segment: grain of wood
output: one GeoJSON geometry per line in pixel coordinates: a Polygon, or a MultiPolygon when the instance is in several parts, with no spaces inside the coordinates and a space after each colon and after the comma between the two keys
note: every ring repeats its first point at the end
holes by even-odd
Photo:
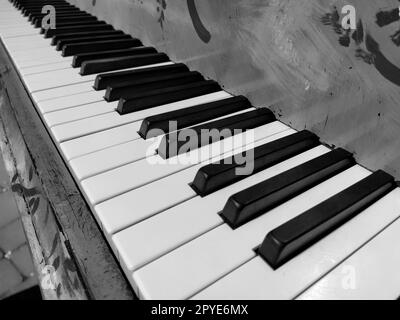
{"type": "MultiPolygon", "coordinates": [[[[33,245],[42,249],[44,253],[42,258],[46,263],[55,264],[62,272],[61,278],[64,286],[56,290],[56,297],[74,298],[107,299],[133,299],[134,295],[120,268],[105,241],[101,232],[84,200],[37,113],[26,91],[1,42],[0,47],[0,63],[1,99],[0,115],[6,140],[2,142],[2,148],[9,150],[11,171],[17,173],[18,184],[14,185],[14,190],[22,194],[17,200],[20,211],[25,212],[24,224],[30,236],[37,235],[33,245]],[[36,207],[36,211],[32,214],[31,210],[36,207]],[[29,215],[32,221],[27,221],[29,215]]],[[[34,253],[36,264],[41,260],[36,247],[34,253]]],[[[38,267],[39,273],[47,266],[38,267]]]]}

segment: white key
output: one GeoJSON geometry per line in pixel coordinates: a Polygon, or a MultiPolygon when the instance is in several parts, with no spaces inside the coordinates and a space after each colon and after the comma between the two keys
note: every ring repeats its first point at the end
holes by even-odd
{"type": "Polygon", "coordinates": [[[27,18],[23,16],[20,12],[16,11],[6,11],[8,12],[3,12],[0,16],[2,18],[2,22],[4,18],[4,28],[19,27],[25,27],[30,26],[30,24],[27,18]],[[23,21],[25,23],[20,23],[23,21]],[[15,21],[14,22],[14,23],[11,22],[15,21]]]}
{"type": "Polygon", "coordinates": [[[46,113],[44,114],[44,118],[48,127],[52,128],[51,127],[62,124],[101,115],[115,111],[118,105],[118,102],[113,102],[109,103],[105,101],[101,101],[80,106],[68,108],[62,110],[46,113]]]}
{"type": "MultiPolygon", "coordinates": [[[[120,230],[189,199],[195,197],[196,193],[190,188],[189,183],[192,182],[197,171],[203,166],[208,163],[208,158],[203,156],[207,160],[195,165],[179,163],[173,164],[149,166],[146,159],[135,163],[134,168],[142,173],[132,182],[134,190],[126,193],[97,205],[95,211],[107,233],[112,234],[120,230]],[[157,197],[151,201],[148,201],[148,192],[157,194],[157,197]],[[133,203],[137,209],[134,215],[129,209],[133,203]],[[172,189],[168,188],[172,185],[176,186],[172,189]],[[155,193],[156,189],[160,192],[155,193]]],[[[261,141],[268,141],[268,139],[277,139],[293,132],[292,130],[282,130],[272,125],[269,127],[271,134],[265,134],[265,137],[271,136],[271,138],[266,138],[261,141]],[[275,129],[277,134],[271,133],[275,129]]],[[[232,154],[232,149],[228,147],[221,155],[215,157],[210,161],[216,161],[232,154]]],[[[253,146],[251,144],[244,148],[235,148],[235,154],[253,146]]],[[[260,141],[256,145],[264,143],[260,141]]]]}
{"type": "Polygon", "coordinates": [[[51,39],[46,39],[41,35],[29,35],[31,36],[27,36],[12,38],[8,38],[4,40],[4,42],[8,49],[14,51],[29,50],[37,48],[46,47],[51,47],[51,39]]]}
{"type": "Polygon", "coordinates": [[[37,92],[32,94],[33,99],[37,102],[39,102],[51,99],[69,96],[75,94],[92,91],[93,90],[93,82],[91,81],[87,81],[87,82],[75,84],[70,85],[46,90],[37,92]]]}
{"type": "Polygon", "coordinates": [[[3,38],[9,38],[23,36],[34,35],[38,35],[39,33],[39,29],[31,28],[24,26],[21,27],[17,26],[19,27],[2,28],[0,31],[0,36],[3,38]]]}
{"type": "Polygon", "coordinates": [[[149,211],[140,210],[149,206],[149,202],[157,201],[157,206],[160,210],[164,210],[181,202],[193,198],[195,195],[194,191],[187,185],[183,185],[187,181],[191,181],[197,169],[193,167],[186,170],[181,171],[165,178],[144,186],[133,191],[111,199],[95,206],[94,209],[95,214],[105,234],[110,235],[137,222],[139,222],[149,216],[149,211]],[[135,210],[135,215],[132,215],[132,208],[126,207],[125,204],[131,204],[136,201],[139,201],[135,210]],[[115,213],[115,217],[110,215],[111,211],[115,213]],[[153,199],[149,198],[150,195],[154,195],[153,199]],[[171,186],[175,187],[171,190],[171,186]],[[174,183],[172,186],[170,183],[174,183]]]}
{"type": "Polygon", "coordinates": [[[26,68],[38,66],[42,66],[55,63],[62,63],[68,62],[71,66],[73,58],[74,57],[64,57],[58,56],[46,57],[42,57],[38,56],[40,57],[32,57],[24,59],[20,61],[15,61],[14,59],[14,62],[18,69],[23,75],[23,70],[26,68]]]}
{"type": "MultiPolygon", "coordinates": [[[[137,168],[135,163],[130,163],[130,164],[105,172],[82,181],[81,184],[90,202],[94,205],[128,191],[132,190],[150,182],[148,178],[147,174],[137,172],[137,168]],[[135,176],[135,180],[131,178],[135,176]]],[[[213,148],[217,149],[219,151],[222,149],[217,147],[225,145],[229,147],[233,144],[230,143],[235,137],[230,137],[205,147],[207,151],[206,154],[210,154],[209,150],[213,148]]],[[[142,158],[145,158],[146,152],[150,155],[152,151],[159,147],[159,141],[154,141],[150,146],[146,143],[145,147],[150,149],[150,152],[141,148],[135,148],[134,154],[132,158],[137,156],[141,151],[143,155],[142,158]]],[[[254,134],[254,130],[249,131],[244,135],[250,136],[254,134]]],[[[198,153],[194,152],[193,154],[197,160],[198,153]]],[[[148,166],[149,170],[153,170],[152,166],[148,166]]],[[[244,138],[243,140],[238,139],[243,145],[244,138]]],[[[183,155],[179,158],[183,158],[187,155],[183,155]]],[[[277,129],[275,126],[273,130],[277,129]]],[[[139,141],[145,141],[140,139],[139,141]]]]}
{"type": "MultiPolygon", "coordinates": [[[[72,95],[86,92],[90,92],[94,91],[93,86],[93,82],[94,81],[90,80],[82,83],[73,84],[65,86],[36,92],[32,94],[33,98],[37,102],[58,98],[65,97],[72,95]]],[[[166,65],[171,64],[169,61],[168,63],[164,63],[151,65],[142,66],[128,69],[131,70],[136,70],[166,65]]],[[[68,59],[68,63],[71,67],[72,60],[71,56],[64,59],[68,59]]],[[[24,71],[28,69],[28,66],[21,69],[24,71]]],[[[43,65],[45,66],[49,65],[49,62],[43,65]]],[[[43,66],[42,64],[36,67],[43,66]]]]}
{"type": "Polygon", "coordinates": [[[10,15],[17,15],[21,16],[21,15],[18,10],[14,7],[12,3],[6,0],[2,0],[1,3],[1,14],[6,14],[7,18],[10,15]]]}
{"type": "MultiPolygon", "coordinates": [[[[61,143],[69,140],[78,138],[83,137],[87,135],[92,134],[117,127],[129,123],[136,122],[137,132],[140,128],[141,123],[137,121],[137,117],[135,113],[133,113],[121,116],[117,111],[109,113],[98,115],[93,117],[54,126],[51,129],[53,135],[57,142],[61,143]]],[[[129,140],[134,140],[140,138],[136,131],[136,134],[133,134],[129,140]]]]}
{"type": "Polygon", "coordinates": [[[67,69],[47,72],[25,76],[24,80],[30,92],[33,93],[40,90],[44,90],[53,88],[57,87],[66,86],[71,84],[78,83],[95,80],[96,75],[92,75],[82,76],[78,73],[80,71],[71,68],[67,69]]]}
{"type": "Polygon", "coordinates": [[[55,50],[51,48],[45,48],[47,47],[43,48],[40,48],[32,49],[30,55],[26,52],[10,52],[12,58],[15,63],[17,64],[28,61],[37,60],[44,60],[46,63],[49,59],[50,60],[54,62],[58,62],[67,61],[62,57],[60,53],[55,50]]]}
{"type": "Polygon", "coordinates": [[[13,7],[9,8],[11,9],[0,13],[1,22],[4,23],[5,26],[16,27],[31,26],[30,22],[28,21],[28,17],[23,16],[20,11],[19,11],[13,7]]]}
{"type": "MultiPolygon", "coordinates": [[[[106,173],[113,169],[116,169],[128,166],[139,160],[144,159],[148,155],[155,155],[160,141],[161,137],[150,139],[145,140],[141,139],[135,140],[106,149],[78,158],[71,160],[70,164],[73,171],[78,180],[91,179],[89,178],[96,175],[98,176],[102,173],[106,173]]],[[[134,176],[143,174],[144,172],[139,173],[137,171],[134,176]]],[[[86,183],[90,184],[90,182],[84,182],[86,183]]]]}
{"type": "MultiPolygon", "coordinates": [[[[83,76],[79,74],[80,68],[75,69],[74,68],[60,70],[47,72],[25,76],[24,80],[28,87],[31,93],[41,90],[51,89],[52,88],[70,85],[71,84],[80,83],[88,81],[94,81],[96,77],[96,74],[83,76]]],[[[142,68],[147,68],[157,66],[166,65],[166,63],[157,64],[142,66],[142,68]]],[[[116,70],[114,71],[119,71],[137,69],[136,66],[135,68],[131,68],[116,70]]],[[[14,58],[18,62],[22,58],[14,58]]],[[[60,54],[56,51],[53,51],[58,54],[60,54]]],[[[168,64],[172,64],[170,61],[168,64]]]]}
{"type": "Polygon", "coordinates": [[[51,46],[46,47],[38,48],[37,48],[29,50],[18,50],[8,49],[13,59],[13,60],[18,61],[26,61],[24,60],[32,59],[32,57],[52,57],[56,56],[62,58],[61,53],[55,50],[55,48],[51,46]]]}
{"type": "MultiPolygon", "coordinates": [[[[4,19],[5,20],[14,21],[13,18],[22,20],[23,19],[27,21],[28,23],[27,17],[23,16],[20,11],[18,11],[11,3],[10,6],[6,8],[0,12],[0,17],[4,19]]],[[[18,24],[19,20],[17,20],[16,25],[18,24]]]]}
{"type": "MultiPolygon", "coordinates": [[[[136,223],[144,219],[150,218],[113,235],[113,243],[118,251],[118,255],[125,264],[127,269],[132,271],[202,234],[223,223],[217,212],[221,211],[229,196],[248,187],[285,171],[303,162],[313,155],[315,150],[281,163],[216,192],[203,198],[196,196],[189,199],[178,199],[174,196],[176,189],[188,188],[187,184],[194,180],[195,173],[189,176],[189,180],[181,182],[179,186],[173,191],[166,193],[166,200],[157,198],[153,201],[158,203],[158,206],[142,198],[146,193],[151,192],[153,188],[160,191],[157,195],[162,194],[162,187],[169,185],[169,180],[174,179],[175,175],[145,186],[132,192],[130,198],[126,195],[120,196],[132,202],[118,203],[118,198],[114,198],[99,205],[95,208],[103,223],[105,232],[114,231],[129,223],[136,223]],[[126,209],[118,210],[123,207],[128,208],[134,203],[138,210],[133,214],[126,209]],[[141,241],[142,247],[131,240],[140,238],[147,241],[141,241]],[[163,208],[173,207],[163,212],[163,208]],[[114,216],[110,213],[119,212],[114,216]],[[118,224],[114,222],[118,220],[118,224]]],[[[286,133],[293,133],[289,130],[260,141],[258,145],[283,137],[286,133]]]]}
{"type": "MultiPolygon", "coordinates": [[[[18,28],[22,26],[27,23],[27,20],[21,19],[20,18],[16,16],[10,17],[5,18],[0,16],[0,26],[2,29],[3,30],[9,30],[11,27],[18,28]]],[[[13,39],[11,38],[5,38],[8,39],[13,39]]]]}
{"type": "Polygon", "coordinates": [[[47,39],[42,36],[43,35],[37,34],[39,35],[34,35],[24,36],[13,38],[8,38],[4,40],[4,42],[8,48],[15,50],[25,50],[38,48],[43,47],[51,47],[51,39],[47,39]]]}
{"type": "MultiPolygon", "coordinates": [[[[315,244],[276,270],[271,269],[259,256],[244,265],[199,294],[195,299],[217,299],[222,296],[227,299],[274,299],[293,299],[303,291],[340,263],[381,230],[399,216],[399,189],[379,201],[315,244]]],[[[373,278],[373,274],[368,274],[366,263],[359,270],[364,269],[366,277],[373,278]]],[[[370,259],[376,261],[378,257],[373,255],[370,259]]],[[[341,274],[342,278],[349,274],[347,269],[347,274],[341,274]]],[[[357,272],[353,275],[357,277],[357,272]]]]}
{"type": "MultiPolygon", "coordinates": [[[[103,223],[105,232],[113,233],[135,223],[150,217],[152,218],[137,225],[118,233],[114,238],[116,245],[129,269],[133,269],[148,261],[152,260],[214,227],[222,221],[216,213],[222,210],[229,196],[248,187],[256,184],[292,168],[327,152],[327,148],[321,146],[301,154],[225,188],[203,198],[197,196],[188,185],[194,178],[197,170],[204,165],[199,165],[194,169],[186,170],[182,175],[185,179],[181,178],[177,179],[178,174],[155,182],[97,205],[94,210],[103,223]],[[162,237],[162,244],[151,241],[143,244],[143,249],[138,249],[135,245],[127,246],[129,240],[138,235],[143,235],[147,233],[155,238],[162,237]],[[165,196],[159,196],[152,201],[148,201],[146,194],[152,193],[152,189],[159,190],[156,194],[165,196]],[[190,197],[185,198],[179,197],[182,188],[191,190],[190,197]],[[166,189],[168,185],[177,185],[167,193],[161,191],[166,189]],[[134,216],[129,209],[133,203],[137,209],[134,216]],[[173,181],[179,181],[179,183],[172,184],[173,181]],[[199,223],[191,223],[195,220],[199,223]]],[[[281,138],[286,132],[270,137],[270,139],[281,138]]],[[[294,133],[291,129],[288,133],[294,133]]]]}
{"type": "Polygon", "coordinates": [[[15,16],[22,16],[16,8],[9,2],[5,0],[2,0],[1,5],[1,9],[0,14],[5,17],[9,17],[10,15],[15,16]]]}
{"type": "Polygon", "coordinates": [[[21,72],[23,76],[31,75],[50,71],[54,71],[71,68],[71,62],[69,61],[61,61],[63,62],[49,63],[44,65],[34,66],[29,67],[21,69],[21,72]]]}
{"type": "Polygon", "coordinates": [[[370,174],[371,173],[359,166],[355,166],[309,190],[267,213],[235,230],[224,224],[153,262],[133,273],[133,281],[136,286],[139,297],[146,299],[187,299],[248,261],[255,257],[255,248],[260,245],[267,233],[278,226],[330,197],[370,174]]]}
{"type": "MultiPolygon", "coordinates": [[[[137,148],[138,143],[143,144],[145,140],[141,139],[112,147],[107,149],[102,150],[71,160],[70,163],[72,169],[79,180],[85,179],[101,173],[139,160],[155,154],[154,150],[156,150],[159,145],[161,138],[157,139],[146,139],[146,149],[137,148]],[[149,152],[149,146],[154,146],[152,151],[149,152]],[[141,149],[143,153],[137,152],[141,149]]],[[[170,162],[164,160],[156,154],[156,159],[151,163],[147,161],[145,162],[152,167],[148,169],[153,172],[155,164],[160,164],[163,168],[170,162]]],[[[212,121],[244,113],[253,110],[255,110],[252,108],[211,120],[212,121]]],[[[209,157],[210,153],[209,151],[206,156],[209,157]]],[[[141,168],[140,170],[145,170],[145,168],[141,168]]],[[[194,152],[198,153],[199,149],[194,152]]]]}
{"type": "Polygon", "coordinates": [[[78,157],[84,155],[120,144],[125,143],[132,140],[137,139],[137,132],[140,128],[141,122],[134,122],[111,129],[105,130],[100,132],[75,139],[64,142],[60,144],[61,149],[66,160],[70,160],[78,157]]]}
{"type": "MultiPolygon", "coordinates": [[[[400,294],[400,250],[399,246],[400,234],[400,221],[398,218],[400,214],[400,188],[395,190],[366,210],[363,215],[369,215],[370,219],[365,218],[354,226],[353,232],[358,235],[365,227],[369,230],[373,226],[375,226],[375,232],[384,227],[384,223],[390,223],[392,219],[398,219],[392,224],[391,224],[373,239],[362,247],[302,294],[297,298],[301,300],[311,299],[320,300],[379,300],[383,299],[388,300],[393,300],[399,298],[400,294]]],[[[351,237],[351,230],[349,227],[348,236],[351,237]]],[[[355,246],[348,248],[349,253],[355,246]]],[[[344,245],[348,247],[349,243],[344,245]]]]}
{"type": "MultiPolygon", "coordinates": [[[[141,111],[128,114],[121,116],[119,113],[115,112],[86,119],[52,127],[52,132],[54,137],[59,143],[109,129],[111,129],[129,123],[138,121],[153,115],[180,109],[231,97],[231,95],[223,91],[215,93],[181,101],[141,111]]],[[[127,141],[138,138],[136,134],[135,137],[127,141]]],[[[141,123],[137,125],[139,131],[141,123]]]]}
{"type": "Polygon", "coordinates": [[[101,102],[106,105],[107,103],[103,98],[106,90],[96,91],[92,90],[92,91],[61,97],[40,102],[37,103],[37,105],[42,114],[43,114],[69,108],[91,104],[95,102],[101,102]]]}
{"type": "Polygon", "coordinates": [[[9,27],[7,28],[14,27],[22,27],[31,26],[30,22],[29,22],[27,17],[23,16],[20,12],[14,9],[10,10],[12,11],[7,11],[0,13],[1,22],[4,28],[5,27],[9,27]]]}
{"type": "Polygon", "coordinates": [[[28,23],[28,20],[21,17],[21,15],[17,15],[12,12],[4,12],[0,14],[0,25],[2,28],[6,27],[10,27],[15,26],[13,27],[23,26],[23,25],[28,23]]]}

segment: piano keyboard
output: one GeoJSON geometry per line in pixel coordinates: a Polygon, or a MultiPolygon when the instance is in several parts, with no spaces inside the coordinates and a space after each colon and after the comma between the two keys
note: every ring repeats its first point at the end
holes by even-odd
{"type": "Polygon", "coordinates": [[[346,299],[397,298],[400,294],[400,196],[400,191],[392,177],[382,171],[372,172],[357,164],[351,154],[342,149],[333,150],[321,144],[317,136],[307,131],[298,132],[278,121],[268,109],[255,109],[246,98],[227,93],[214,81],[206,79],[183,64],[170,61],[167,55],[118,30],[62,0],[0,0],[0,31],[1,39],[33,100],[38,113],[71,172],[128,279],[140,299],[346,299]],[[205,129],[227,130],[236,134],[225,139],[201,140],[191,144],[187,152],[174,151],[170,146],[179,143],[174,134],[198,134],[205,129]],[[56,7],[56,29],[41,30],[42,8],[46,3],[56,7]],[[238,155],[253,155],[251,175],[238,175],[236,171],[244,166],[236,159],[238,155]],[[175,120],[178,126],[170,129],[168,123],[175,120]]]}

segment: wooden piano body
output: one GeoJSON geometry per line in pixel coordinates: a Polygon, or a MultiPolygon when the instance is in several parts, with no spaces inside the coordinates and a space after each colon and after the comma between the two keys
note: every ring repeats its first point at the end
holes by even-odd
{"type": "MultiPolygon", "coordinates": [[[[251,0],[218,1],[152,0],[138,1],[70,0],[68,1],[142,40],[145,45],[151,45],[168,54],[172,60],[185,62],[188,66],[221,83],[228,92],[246,95],[256,107],[269,106],[281,121],[299,130],[306,128],[316,133],[328,144],[344,147],[355,153],[357,161],[372,170],[382,168],[399,179],[400,161],[400,113],[398,103],[400,99],[400,57],[397,53],[399,44],[394,36],[400,27],[399,22],[380,27],[376,23],[376,13],[399,7],[396,0],[350,0],[357,10],[357,17],[370,39],[357,41],[357,31],[348,32],[337,27],[333,4],[339,12],[345,1],[337,0],[328,5],[324,0],[251,0]],[[379,46],[372,46],[374,39],[379,46]]],[[[85,201],[42,123],[5,49],[0,47],[0,145],[6,161],[18,205],[30,243],[45,298],[82,299],[133,299],[134,295],[101,233],[85,201]],[[57,286],[46,288],[48,265],[54,266],[57,286]]]]}
{"type": "Polygon", "coordinates": [[[1,93],[0,98],[0,145],[9,174],[16,201],[21,214],[24,227],[38,275],[43,297],[47,299],[131,299],[135,296],[130,289],[85,202],[34,107],[33,103],[3,46],[0,47],[0,67],[1,71],[0,84],[1,93]]]}

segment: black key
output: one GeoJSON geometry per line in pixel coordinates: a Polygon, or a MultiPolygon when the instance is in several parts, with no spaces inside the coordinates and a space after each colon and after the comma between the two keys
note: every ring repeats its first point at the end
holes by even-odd
{"type": "MultiPolygon", "coordinates": [[[[102,21],[94,20],[81,19],[78,21],[73,21],[61,22],[57,20],[56,21],[56,28],[73,27],[77,25],[83,26],[96,25],[101,25],[101,24],[105,25],[106,23],[102,21]]],[[[43,34],[44,34],[47,29],[41,28],[40,33],[43,34]]]]}
{"type": "Polygon", "coordinates": [[[117,111],[122,115],[129,113],[151,108],[158,106],[195,97],[215,92],[221,90],[220,86],[214,81],[206,81],[198,82],[174,87],[158,89],[155,90],[128,100],[121,98],[118,104],[117,111]]]}
{"type": "Polygon", "coordinates": [[[23,1],[19,0],[20,1],[12,1],[14,2],[14,6],[18,9],[21,10],[25,8],[35,7],[35,6],[47,4],[65,4],[68,2],[59,0],[55,1],[31,1],[27,0],[23,1]]]}
{"type": "Polygon", "coordinates": [[[71,4],[66,4],[58,3],[60,4],[52,3],[42,3],[44,4],[40,4],[29,7],[25,7],[20,10],[23,15],[25,16],[32,12],[36,13],[42,11],[43,6],[51,4],[49,5],[51,5],[55,7],[56,11],[58,10],[65,9],[77,9],[76,7],[69,5],[71,4]]]}
{"type": "Polygon", "coordinates": [[[123,32],[119,30],[104,30],[106,31],[102,31],[82,32],[72,33],[55,36],[52,37],[51,45],[55,45],[60,41],[72,39],[77,38],[84,38],[92,36],[101,36],[108,35],[123,34],[123,32]]]}
{"type": "Polygon", "coordinates": [[[270,110],[264,108],[262,109],[258,109],[226,118],[217,120],[186,129],[167,134],[163,137],[157,150],[159,155],[164,159],[188,152],[238,134],[240,131],[252,129],[265,124],[275,121],[275,117],[270,110]]]}
{"type": "Polygon", "coordinates": [[[80,72],[81,75],[86,75],[100,73],[110,71],[136,67],[170,61],[167,55],[163,53],[156,53],[154,54],[136,55],[96,60],[86,61],[82,64],[80,72]]]}
{"type": "Polygon", "coordinates": [[[57,42],[56,49],[57,51],[62,50],[63,46],[77,43],[88,42],[106,41],[111,40],[132,39],[131,36],[120,33],[121,34],[102,35],[92,36],[84,38],[81,37],[68,39],[60,40],[57,42]]]}
{"type": "MultiPolygon", "coordinates": [[[[75,8],[71,8],[67,9],[61,9],[57,10],[57,16],[63,14],[74,14],[82,11],[79,10],[81,9],[75,8]]],[[[41,11],[33,11],[25,13],[25,17],[26,16],[30,18],[39,17],[43,18],[45,16],[41,11]]]]}
{"type": "MultiPolygon", "coordinates": [[[[38,7],[34,7],[26,8],[22,9],[21,12],[23,16],[27,16],[30,14],[37,15],[42,14],[42,9],[44,5],[48,5],[50,3],[44,3],[44,4],[38,7]]],[[[79,9],[70,5],[63,5],[59,6],[52,4],[51,5],[55,6],[57,12],[73,11],[74,12],[79,11],[79,9]]]]}
{"type": "Polygon", "coordinates": [[[128,82],[130,84],[123,83],[107,88],[104,98],[107,102],[117,101],[121,98],[128,99],[136,97],[138,95],[146,94],[148,92],[157,89],[174,87],[195,82],[204,81],[204,79],[199,72],[184,72],[175,74],[167,75],[156,76],[152,78],[141,80],[143,79],[132,80],[128,82]]]}
{"type": "MultiPolygon", "coordinates": [[[[94,16],[92,16],[88,14],[84,15],[80,15],[74,16],[76,15],[70,16],[69,15],[65,16],[57,17],[56,20],[56,28],[58,25],[58,23],[64,23],[68,22],[77,24],[81,21],[97,21],[98,19],[94,16]]],[[[42,26],[41,25],[42,20],[40,19],[35,19],[35,22],[32,23],[34,26],[38,28],[42,26]]]]}
{"type": "Polygon", "coordinates": [[[63,27],[54,29],[50,29],[46,30],[45,34],[45,38],[49,38],[58,35],[70,33],[77,32],[84,30],[88,32],[91,31],[110,30],[114,30],[112,26],[106,24],[100,23],[97,25],[91,25],[87,26],[83,25],[83,26],[79,25],[72,27],[63,27]]]}
{"type": "Polygon", "coordinates": [[[60,23],[75,22],[77,25],[79,21],[87,21],[89,20],[94,21],[98,21],[97,17],[83,11],[79,11],[81,12],[76,12],[68,13],[70,12],[65,12],[59,15],[57,15],[56,20],[56,24],[60,23]]]}
{"type": "MultiPolygon", "coordinates": [[[[83,12],[69,13],[58,15],[57,14],[56,21],[56,27],[57,25],[57,19],[63,19],[65,20],[70,19],[74,19],[77,21],[79,20],[77,19],[83,18],[94,17],[89,14],[85,12],[81,11],[83,12]]],[[[34,17],[32,16],[28,17],[28,22],[29,20],[34,27],[35,28],[39,28],[42,26],[42,22],[45,15],[44,15],[40,17],[38,16],[34,17]]]]}
{"type": "Polygon", "coordinates": [[[254,174],[306,151],[318,145],[320,138],[308,131],[302,131],[258,147],[252,150],[249,155],[251,155],[251,163],[244,164],[242,160],[248,158],[246,153],[241,154],[241,157],[233,156],[222,160],[216,163],[210,164],[203,167],[198,171],[194,180],[191,186],[199,195],[203,197],[211,193],[221,189],[236,182],[248,177],[250,174],[254,174]],[[250,165],[254,169],[248,174],[237,174],[239,169],[250,165]]]}
{"type": "MultiPolygon", "coordinates": [[[[175,73],[184,72],[189,70],[186,65],[180,63],[162,66],[148,68],[135,70],[130,70],[111,73],[101,74],[96,77],[94,86],[95,90],[103,90],[110,86],[116,85],[122,82],[127,81],[138,79],[150,78],[157,75],[170,74],[175,73]]],[[[141,48],[135,48],[135,50],[139,50],[141,48]]],[[[72,64],[74,65],[75,60],[72,64]]]]}
{"type": "MultiPolygon", "coordinates": [[[[47,11],[44,15],[42,12],[40,7],[40,10],[25,10],[25,12],[21,14],[25,17],[28,17],[29,20],[29,18],[40,17],[42,20],[48,13],[47,11]]],[[[73,14],[81,11],[80,9],[72,7],[64,7],[62,8],[56,8],[56,17],[58,17],[58,14],[73,14]]]]}
{"type": "Polygon", "coordinates": [[[135,47],[137,48],[132,48],[116,50],[98,51],[100,52],[85,53],[79,54],[74,56],[72,64],[73,68],[80,67],[86,61],[106,59],[111,58],[123,57],[128,56],[139,55],[152,54],[157,53],[156,49],[152,47],[135,47]]]}
{"type": "Polygon", "coordinates": [[[21,3],[20,6],[21,4],[20,8],[21,12],[25,10],[39,10],[45,5],[52,5],[57,8],[67,7],[70,8],[77,8],[65,1],[30,1],[24,4],[21,3]]]}
{"type": "Polygon", "coordinates": [[[268,233],[259,249],[259,255],[275,270],[338,228],[384,196],[395,187],[394,178],[382,171],[378,171],[350,187],[282,225],[268,233]]]}
{"type": "Polygon", "coordinates": [[[13,0],[12,2],[16,3],[23,8],[28,7],[37,6],[43,4],[70,4],[65,0],[13,0]]]}
{"type": "Polygon", "coordinates": [[[26,15],[29,14],[41,14],[42,16],[42,9],[44,5],[51,5],[55,7],[56,8],[56,12],[72,12],[81,11],[80,9],[74,6],[68,5],[67,6],[63,5],[59,5],[52,3],[43,3],[42,5],[26,7],[21,10],[22,13],[26,15]]]}
{"type": "Polygon", "coordinates": [[[108,25],[104,22],[102,21],[89,21],[87,22],[72,23],[68,23],[56,24],[56,28],[54,29],[47,29],[41,28],[40,33],[42,34],[46,34],[48,30],[56,30],[70,28],[74,28],[78,25],[82,28],[96,27],[100,26],[104,26],[108,25]]]}
{"type": "MultiPolygon", "coordinates": [[[[82,17],[82,18],[91,16],[91,15],[85,12],[81,11],[82,12],[66,13],[61,13],[57,14],[57,18],[55,19],[74,17],[74,18],[78,18],[82,17]]],[[[28,21],[29,21],[37,28],[41,27],[43,18],[46,15],[41,15],[43,16],[30,16],[28,17],[28,21]]]]}
{"type": "Polygon", "coordinates": [[[100,51],[111,50],[115,50],[128,48],[137,47],[142,45],[141,41],[137,39],[133,39],[129,37],[129,39],[110,40],[102,41],[93,41],[82,42],[71,44],[65,45],[62,49],[62,56],[64,57],[71,56],[77,54],[88,53],[100,51]]]}
{"type": "Polygon", "coordinates": [[[191,107],[173,111],[149,117],[143,120],[141,127],[138,133],[144,140],[158,136],[159,130],[165,133],[169,132],[170,121],[175,121],[176,125],[176,129],[180,129],[208,121],[246,109],[251,108],[250,102],[244,96],[237,96],[209,103],[198,105],[191,107]]]}
{"type": "Polygon", "coordinates": [[[50,4],[56,6],[63,6],[67,5],[72,6],[68,2],[60,0],[48,1],[42,0],[44,1],[31,1],[27,0],[29,1],[17,1],[21,9],[22,10],[28,8],[42,7],[42,6],[46,4],[50,4]]]}
{"type": "Polygon", "coordinates": [[[99,20],[94,16],[89,15],[87,16],[77,16],[77,17],[69,15],[65,15],[56,19],[56,27],[61,27],[79,25],[86,25],[89,23],[105,23],[104,21],[100,20],[99,20]]]}
{"type": "Polygon", "coordinates": [[[98,21],[97,17],[87,14],[86,16],[84,15],[77,15],[79,16],[71,15],[66,15],[59,17],[57,17],[56,22],[56,26],[60,23],[70,23],[79,24],[80,21],[86,21],[84,22],[91,21],[98,21]]]}
{"type": "Polygon", "coordinates": [[[51,5],[55,7],[57,9],[69,9],[73,8],[76,9],[78,8],[64,1],[46,1],[42,2],[38,2],[36,3],[32,2],[22,4],[22,2],[15,6],[23,13],[27,11],[41,11],[42,7],[46,5],[51,5]]]}
{"type": "Polygon", "coordinates": [[[355,164],[355,161],[350,153],[342,149],[337,149],[276,176],[233,195],[229,198],[221,214],[222,218],[234,229],[235,229],[263,214],[273,208],[309,189],[355,164]]]}

